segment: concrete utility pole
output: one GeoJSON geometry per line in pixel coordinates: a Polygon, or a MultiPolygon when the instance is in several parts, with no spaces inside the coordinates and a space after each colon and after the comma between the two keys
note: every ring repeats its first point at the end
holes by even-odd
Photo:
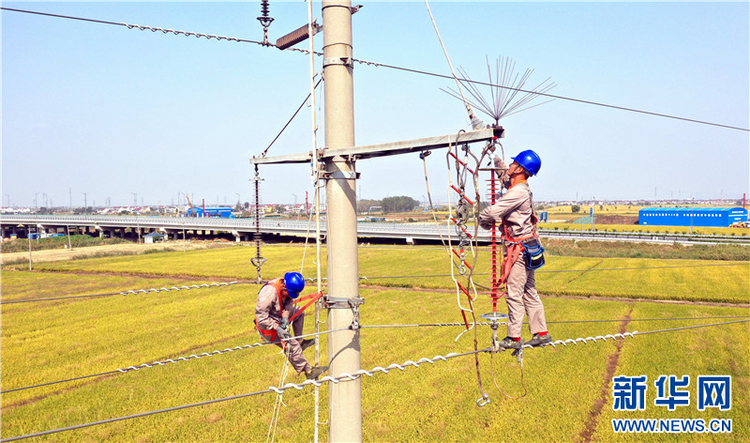
{"type": "MultiPolygon", "coordinates": [[[[353,87],[352,14],[359,8],[352,8],[349,0],[323,0],[323,21],[324,43],[323,75],[325,79],[325,148],[322,153],[307,152],[273,157],[251,158],[250,163],[254,165],[269,164],[314,163],[318,159],[325,164],[319,178],[326,181],[328,293],[325,304],[329,309],[328,326],[331,331],[358,324],[352,329],[328,334],[330,375],[337,376],[343,373],[353,374],[361,369],[361,354],[358,318],[359,306],[362,302],[358,293],[359,279],[357,245],[356,185],[355,157],[361,159],[406,154],[417,154],[423,151],[447,147],[453,144],[484,142],[503,137],[503,129],[499,127],[426,138],[375,145],[356,147],[354,142],[353,87]]],[[[362,442],[361,380],[355,380],[329,384],[329,438],[331,442],[362,442]]]]}
{"type": "MultiPolygon", "coordinates": [[[[324,0],[322,5],[324,44],[323,76],[325,80],[325,150],[355,147],[354,126],[352,16],[351,1],[324,0]]],[[[327,222],[327,244],[328,294],[335,299],[358,299],[358,273],[355,163],[347,155],[329,159],[325,163],[325,171],[331,175],[326,184],[327,222]]],[[[359,378],[352,381],[329,384],[330,442],[362,442],[361,382],[359,378]]],[[[361,369],[360,330],[333,332],[328,335],[330,374],[353,373],[361,369]]],[[[329,311],[329,324],[332,331],[352,324],[354,314],[351,308],[334,308],[329,311]]]]}

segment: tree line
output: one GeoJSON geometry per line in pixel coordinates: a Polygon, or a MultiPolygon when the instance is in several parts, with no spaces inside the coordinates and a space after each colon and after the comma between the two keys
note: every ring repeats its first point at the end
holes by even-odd
{"type": "Polygon", "coordinates": [[[365,199],[357,201],[357,208],[359,212],[381,212],[385,213],[408,212],[413,210],[420,205],[420,202],[408,196],[395,196],[393,197],[387,197],[380,200],[373,200],[365,199]]]}

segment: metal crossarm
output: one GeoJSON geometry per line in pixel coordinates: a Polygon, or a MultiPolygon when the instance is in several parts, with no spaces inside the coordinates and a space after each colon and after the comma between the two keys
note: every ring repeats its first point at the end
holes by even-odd
{"type": "MultiPolygon", "coordinates": [[[[336,149],[328,149],[322,152],[320,159],[324,160],[336,157],[355,157],[359,159],[380,157],[411,153],[441,148],[446,148],[451,144],[456,144],[484,142],[504,137],[504,129],[500,127],[491,127],[486,129],[432,137],[365,146],[336,149]]],[[[250,158],[250,164],[278,164],[307,163],[312,161],[312,151],[301,153],[262,158],[250,158]]]]}

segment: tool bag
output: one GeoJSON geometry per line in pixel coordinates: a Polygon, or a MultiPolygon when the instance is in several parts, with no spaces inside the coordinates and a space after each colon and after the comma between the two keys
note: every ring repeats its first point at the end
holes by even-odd
{"type": "Polygon", "coordinates": [[[538,238],[534,237],[521,243],[523,247],[523,255],[525,263],[527,269],[534,270],[541,268],[545,263],[544,252],[544,248],[541,244],[538,238]]]}

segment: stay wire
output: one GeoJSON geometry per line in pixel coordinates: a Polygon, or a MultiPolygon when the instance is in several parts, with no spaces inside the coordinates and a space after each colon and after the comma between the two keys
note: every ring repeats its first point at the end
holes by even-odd
{"type": "MultiPolygon", "coordinates": [[[[282,128],[276,136],[267,147],[259,156],[259,158],[264,158],[267,152],[273,145],[283,133],[286,129],[291,123],[312,96],[312,91],[306,97],[291,117],[282,128]]],[[[322,76],[313,87],[316,88],[323,80],[322,76]]]]}
{"type": "MultiPolygon", "coordinates": [[[[653,112],[615,105],[589,100],[579,99],[571,97],[533,91],[480,81],[464,79],[465,82],[541,96],[567,101],[619,110],[629,112],[711,126],[718,127],[746,132],[750,132],[750,128],[729,125],[678,116],[671,114],[653,112]]],[[[141,27],[137,25],[92,19],[11,8],[1,7],[2,10],[75,20],[111,25],[122,26],[130,28],[149,29],[153,31],[172,32],[177,32],[159,28],[141,27]]],[[[452,76],[416,69],[358,59],[351,60],[364,65],[379,67],[447,79],[455,79],[452,76]]],[[[272,47],[262,42],[248,39],[231,38],[192,33],[181,33],[200,37],[223,39],[245,43],[251,43],[267,47],[272,47]]],[[[290,50],[307,54],[309,51],[296,48],[287,48],[290,50]]],[[[322,53],[315,52],[319,57],[322,53]]]]}

